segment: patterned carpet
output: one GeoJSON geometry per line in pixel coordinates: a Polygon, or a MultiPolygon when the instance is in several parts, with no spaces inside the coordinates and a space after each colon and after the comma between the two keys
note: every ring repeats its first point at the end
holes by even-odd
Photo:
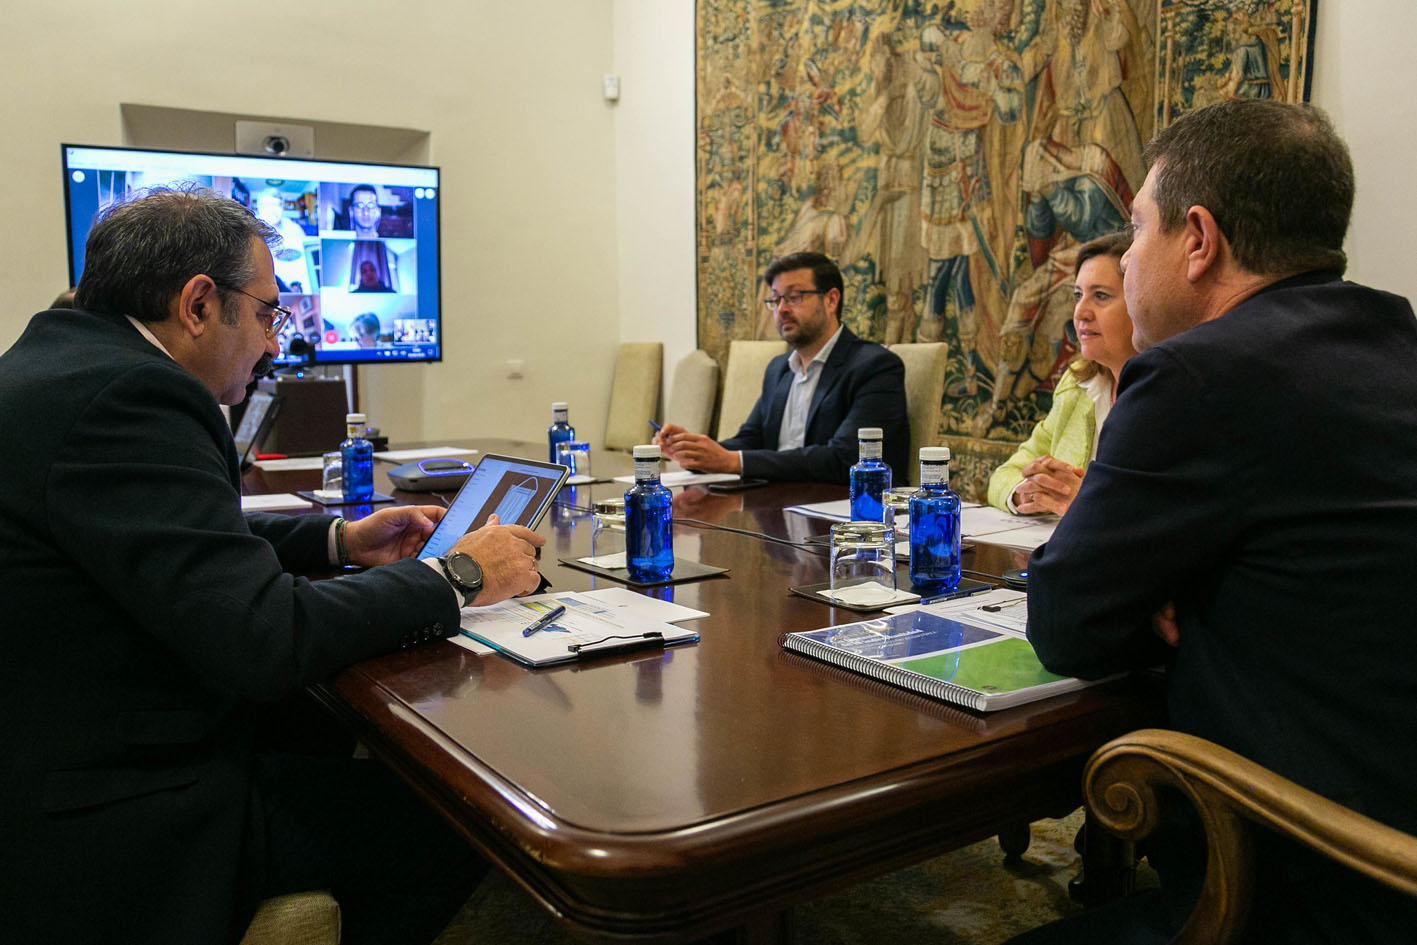
{"type": "MultiPolygon", "coordinates": [[[[988,840],[800,906],[794,910],[794,942],[804,945],[875,945],[894,942],[929,943],[933,945],[998,945],[1018,933],[1079,910],[1068,896],[1067,885],[1081,866],[1072,844],[1083,818],[1081,809],[1066,819],[1033,823],[1031,844],[1020,864],[1005,866],[997,841],[988,840]]],[[[500,945],[513,942],[528,945],[559,945],[583,942],[563,929],[507,878],[494,870],[439,939],[436,945],[500,945]]]]}

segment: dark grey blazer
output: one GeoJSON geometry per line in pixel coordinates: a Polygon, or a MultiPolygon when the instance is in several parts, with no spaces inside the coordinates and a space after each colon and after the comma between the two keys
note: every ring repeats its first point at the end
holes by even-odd
{"type": "Polygon", "coordinates": [[[254,905],[253,877],[240,875],[241,837],[251,791],[251,704],[292,694],[352,663],[421,639],[455,632],[459,602],[440,574],[413,560],[319,583],[292,576],[293,570],[327,567],[328,516],[242,515],[237,460],[230,431],[213,397],[197,380],[151,345],[123,318],[67,310],[40,313],[0,361],[0,427],[10,452],[0,471],[0,572],[3,589],[3,658],[0,667],[0,915],[13,941],[235,942],[254,905]]]}

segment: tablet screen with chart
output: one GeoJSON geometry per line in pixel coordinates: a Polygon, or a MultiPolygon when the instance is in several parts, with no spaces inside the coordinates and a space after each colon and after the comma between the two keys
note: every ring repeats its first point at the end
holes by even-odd
{"type": "Polygon", "coordinates": [[[501,524],[519,524],[533,529],[540,522],[556,493],[569,474],[569,469],[560,465],[487,453],[481,457],[474,472],[466,481],[419,555],[419,559],[445,556],[467,531],[484,524],[489,515],[496,514],[501,524]]]}

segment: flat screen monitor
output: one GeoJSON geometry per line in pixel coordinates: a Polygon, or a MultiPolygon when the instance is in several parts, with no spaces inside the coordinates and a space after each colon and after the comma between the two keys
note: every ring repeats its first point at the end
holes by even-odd
{"type": "Polygon", "coordinates": [[[294,312],[282,335],[280,364],[339,364],[437,361],[441,359],[439,168],[431,167],[127,148],[66,145],[62,145],[71,286],[82,276],[86,239],[98,213],[114,202],[152,186],[197,183],[237,200],[276,229],[282,241],[272,249],[281,302],[294,312]]]}

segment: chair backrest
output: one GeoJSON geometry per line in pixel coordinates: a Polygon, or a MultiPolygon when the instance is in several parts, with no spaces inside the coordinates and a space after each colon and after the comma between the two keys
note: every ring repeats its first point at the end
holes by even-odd
{"type": "Polygon", "coordinates": [[[658,412],[662,367],[662,344],[657,342],[642,343],[621,343],[618,350],[605,433],[605,445],[607,449],[630,450],[636,445],[648,442],[653,432],[648,423],[658,412]]]}
{"type": "Polygon", "coordinates": [[[1167,730],[1142,729],[1120,737],[1099,748],[1084,771],[1084,798],[1092,818],[1108,831],[1130,841],[1142,840],[1161,819],[1156,805],[1167,795],[1155,788],[1173,788],[1193,803],[1206,827],[1207,863],[1205,881],[1194,910],[1171,945],[1224,945],[1242,938],[1255,879],[1250,831],[1255,823],[1409,896],[1417,896],[1417,837],[1398,831],[1302,787],[1244,757],[1201,738],[1167,730]]]}
{"type": "Polygon", "coordinates": [[[719,366],[707,352],[697,348],[679,361],[675,368],[663,422],[676,424],[691,432],[705,433],[710,431],[718,390],[719,366]]]}
{"type": "Polygon", "coordinates": [[[945,387],[945,376],[948,345],[942,342],[928,343],[907,343],[891,345],[889,349],[901,358],[905,369],[905,387],[911,437],[909,453],[910,461],[905,484],[918,485],[919,474],[917,458],[920,447],[937,445],[942,417],[942,403],[945,387]]]}
{"type": "Polygon", "coordinates": [[[764,375],[768,364],[776,356],[787,352],[788,348],[785,341],[765,341],[733,340],[730,346],[714,436],[720,440],[733,436],[747,418],[761,393],[764,375]]]}
{"type": "Polygon", "coordinates": [[[327,891],[312,891],[279,896],[263,900],[239,945],[338,945],[341,935],[341,912],[337,902],[327,891]]]}

